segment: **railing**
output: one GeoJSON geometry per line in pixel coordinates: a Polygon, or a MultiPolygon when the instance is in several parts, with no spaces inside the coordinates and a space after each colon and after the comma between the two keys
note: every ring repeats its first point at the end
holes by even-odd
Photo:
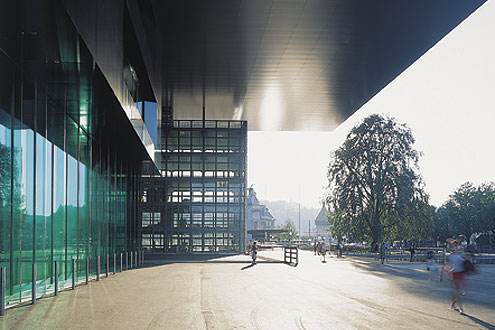
{"type": "MultiPolygon", "coordinates": [[[[120,253],[120,272],[138,267],[144,263],[144,250],[136,251],[120,253]],[[123,259],[125,259],[125,269],[123,263],[123,259]]],[[[0,267],[0,316],[5,315],[6,305],[6,294],[7,290],[6,285],[7,267],[0,267]]],[[[37,294],[37,271],[36,263],[32,263],[32,273],[31,304],[36,304],[37,299],[50,294],[48,291],[43,294],[37,294]]],[[[57,297],[60,290],[59,283],[59,261],[54,261],[54,269],[55,267],[53,294],[57,297]]],[[[81,260],[72,259],[72,270],[70,286],[65,286],[61,289],[68,288],[74,289],[79,284],[76,277],[76,262],[81,260]]],[[[85,281],[79,281],[88,285],[89,280],[90,264],[90,256],[86,256],[86,272],[85,281]]],[[[100,281],[101,269],[101,260],[100,256],[97,256],[96,270],[96,281],[100,281]]],[[[110,255],[106,254],[105,275],[108,279],[110,270],[110,255]]],[[[117,274],[117,254],[113,254],[113,274],[117,274]]],[[[18,304],[7,306],[12,307],[18,304]]]]}
{"type": "Polygon", "coordinates": [[[285,246],[284,249],[284,263],[295,266],[299,265],[298,264],[298,248],[295,246],[285,246]]]}

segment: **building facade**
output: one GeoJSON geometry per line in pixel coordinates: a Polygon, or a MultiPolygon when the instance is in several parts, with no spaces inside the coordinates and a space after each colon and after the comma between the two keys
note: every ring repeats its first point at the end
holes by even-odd
{"type": "Polygon", "coordinates": [[[252,187],[248,188],[247,209],[247,230],[256,229],[254,230],[263,229],[274,229],[276,220],[271,214],[267,206],[260,204],[256,193],[252,187]]]}
{"type": "MultiPolygon", "coordinates": [[[[115,78],[110,84],[108,65],[89,38],[77,28],[69,9],[61,1],[5,1],[0,4],[0,213],[0,267],[6,268],[6,306],[12,306],[32,298],[34,285],[36,297],[53,292],[57,262],[59,287],[70,286],[73,274],[77,281],[94,278],[98,269],[103,273],[116,269],[114,255],[139,249],[139,182],[144,162],[150,162],[151,158],[143,141],[124,110],[124,92],[128,94],[127,102],[132,105],[140,99],[131,97],[122,79],[115,78]],[[111,85],[119,85],[120,95],[111,85]]],[[[112,65],[122,73],[125,64],[117,61],[112,65]]],[[[104,31],[91,36],[103,38],[104,31]]],[[[141,137],[145,136],[145,129],[141,127],[141,137]]]]}
{"type": "Polygon", "coordinates": [[[221,121],[181,120],[175,121],[161,129],[161,143],[156,156],[161,176],[143,178],[143,196],[141,205],[142,223],[142,248],[151,251],[173,253],[196,252],[226,252],[243,251],[245,242],[246,177],[247,121],[221,121]]]}

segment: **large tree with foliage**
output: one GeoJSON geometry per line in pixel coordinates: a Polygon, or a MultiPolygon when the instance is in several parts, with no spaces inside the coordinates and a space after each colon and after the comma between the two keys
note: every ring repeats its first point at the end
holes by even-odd
{"type": "Polygon", "coordinates": [[[495,232],[495,183],[485,183],[476,188],[471,182],[465,182],[450,195],[448,200],[438,209],[435,215],[435,231],[441,239],[448,237],[455,237],[462,234],[468,238],[474,233],[482,233],[490,230],[495,232]]]}
{"type": "Polygon", "coordinates": [[[408,239],[426,237],[432,225],[432,211],[428,203],[428,195],[424,192],[418,165],[420,153],[413,148],[414,140],[411,130],[404,124],[399,124],[395,119],[375,114],[366,118],[349,132],[342,146],[333,153],[328,169],[327,176],[329,181],[327,203],[334,213],[330,220],[334,234],[344,236],[355,241],[364,240],[380,241],[385,238],[392,239],[408,239]]]}

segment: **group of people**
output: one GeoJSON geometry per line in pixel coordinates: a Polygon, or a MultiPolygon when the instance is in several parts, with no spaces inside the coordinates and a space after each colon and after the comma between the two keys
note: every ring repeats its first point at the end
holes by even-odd
{"type": "MultiPolygon", "coordinates": [[[[461,313],[464,313],[462,302],[462,299],[465,293],[465,280],[467,274],[471,274],[476,272],[475,267],[467,255],[463,251],[461,244],[456,240],[451,238],[446,240],[447,246],[447,250],[449,253],[446,257],[446,261],[440,273],[440,281],[443,282],[445,278],[448,278],[451,282],[453,290],[451,304],[451,308],[461,313]]],[[[378,251],[382,265],[386,259],[387,246],[383,242],[379,247],[377,243],[373,248],[376,253],[378,251]]],[[[435,260],[433,251],[429,250],[426,255],[426,265],[427,271],[431,269],[435,260]]],[[[414,260],[415,248],[413,244],[409,249],[411,256],[410,262],[414,260]]]]}
{"type": "Polygon", "coordinates": [[[320,257],[321,262],[324,263],[326,262],[326,253],[328,250],[325,242],[323,241],[317,241],[319,242],[314,242],[313,248],[314,250],[314,254],[317,255],[317,253],[320,257]]]}
{"type": "MultiPolygon", "coordinates": [[[[325,241],[320,241],[316,242],[316,240],[313,245],[314,253],[314,255],[318,255],[320,256],[320,260],[324,263],[326,262],[326,254],[329,250],[329,248],[325,241]]],[[[337,257],[342,257],[343,246],[340,242],[336,245],[336,249],[337,257]]]]}

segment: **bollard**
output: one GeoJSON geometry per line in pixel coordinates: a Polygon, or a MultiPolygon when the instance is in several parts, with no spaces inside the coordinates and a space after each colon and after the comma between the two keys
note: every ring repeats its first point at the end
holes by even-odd
{"type": "Polygon", "coordinates": [[[447,263],[446,262],[446,248],[443,248],[443,264],[447,263]]]}
{"type": "Polygon", "coordinates": [[[5,315],[5,311],[6,289],[6,268],[1,266],[0,271],[0,316],[1,316],[5,315]]]}
{"type": "Polygon", "coordinates": [[[59,261],[55,261],[55,292],[55,296],[58,296],[59,276],[59,261]]]}
{"type": "Polygon", "coordinates": [[[90,258],[88,255],[86,258],[86,276],[85,283],[88,284],[89,282],[90,265],[90,258]]]}
{"type": "Polygon", "coordinates": [[[135,259],[134,257],[135,261],[135,268],[138,268],[139,266],[139,264],[138,251],[135,251],[135,259]]]}
{"type": "Polygon", "coordinates": [[[96,280],[99,281],[100,279],[100,256],[98,256],[97,259],[97,275],[96,273],[97,277],[96,280]]]}
{"type": "Polygon", "coordinates": [[[125,253],[126,263],[126,270],[130,269],[128,267],[128,252],[125,253]]]}
{"type": "Polygon", "coordinates": [[[37,274],[36,263],[33,263],[32,266],[32,303],[33,305],[36,304],[36,282],[37,274]]]}
{"type": "Polygon", "coordinates": [[[131,250],[130,255],[130,269],[134,268],[133,267],[133,253],[131,250]]]}
{"type": "Polygon", "coordinates": [[[109,274],[109,254],[106,254],[106,278],[108,278],[109,274]]]}
{"type": "Polygon", "coordinates": [[[123,270],[123,253],[120,253],[120,272],[124,271],[123,270]]]}
{"type": "Polygon", "coordinates": [[[113,274],[116,274],[117,272],[117,268],[116,264],[117,260],[115,252],[113,256],[114,257],[113,260],[114,258],[113,265],[113,274]]]}
{"type": "Polygon", "coordinates": [[[72,260],[72,290],[76,289],[75,288],[76,276],[76,260],[74,257],[72,260]]]}
{"type": "Polygon", "coordinates": [[[145,250],[141,251],[142,257],[142,264],[144,264],[144,251],[145,250]]]}

